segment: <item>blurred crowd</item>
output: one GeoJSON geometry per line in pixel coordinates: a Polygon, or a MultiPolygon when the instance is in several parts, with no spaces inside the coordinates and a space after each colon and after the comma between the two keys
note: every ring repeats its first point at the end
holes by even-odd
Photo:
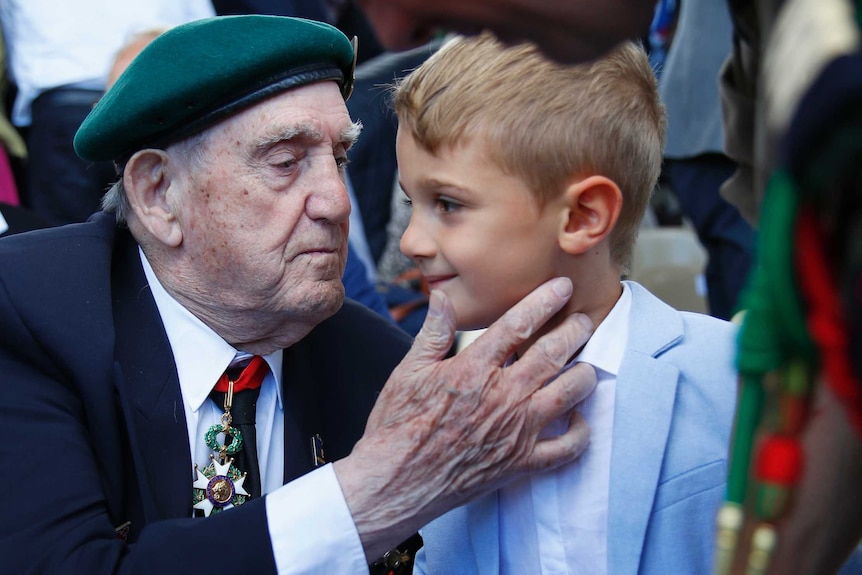
{"type": "MultiPolygon", "coordinates": [[[[410,214],[398,185],[395,146],[397,123],[388,100],[388,88],[431,55],[444,39],[442,35],[411,51],[385,51],[362,8],[355,1],[292,0],[276,2],[227,0],[174,3],[157,1],[125,5],[98,0],[80,0],[70,3],[45,0],[9,1],[0,6],[3,40],[3,116],[0,121],[0,213],[4,217],[3,234],[84,221],[99,208],[104,192],[118,177],[110,162],[86,162],[75,155],[71,141],[84,116],[139,50],[157,33],[177,24],[211,16],[255,13],[294,16],[329,22],[359,42],[356,89],[347,103],[352,116],[364,125],[363,135],[351,153],[348,187],[354,207],[351,217],[351,253],[344,279],[350,295],[395,321],[415,335],[425,314],[428,290],[411,261],[400,252],[399,242],[410,214]],[[75,13],[95,16],[76,20],[75,13]]],[[[747,221],[719,195],[720,184],[735,168],[722,151],[723,134],[717,86],[718,71],[730,47],[732,23],[722,0],[690,3],[662,0],[656,4],[652,25],[641,38],[651,57],[670,118],[665,168],[643,228],[665,228],[656,233],[672,233],[681,247],[670,247],[670,252],[690,254],[659,264],[685,270],[685,282],[668,282],[647,256],[634,265],[637,279],[648,284],[676,306],[728,319],[737,311],[735,306],[752,261],[755,234],[747,221]]],[[[656,230],[643,233],[645,247],[656,230]]]]}

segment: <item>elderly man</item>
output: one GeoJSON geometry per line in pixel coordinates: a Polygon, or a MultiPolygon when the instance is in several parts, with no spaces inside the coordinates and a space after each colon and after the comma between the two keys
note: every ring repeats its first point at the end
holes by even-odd
{"type": "Polygon", "coordinates": [[[342,297],[350,207],[343,177],[349,147],[359,132],[343,104],[352,84],[354,52],[348,39],[328,25],[281,17],[241,16],[207,19],[172,29],[151,42],[88,116],[75,138],[76,151],[87,160],[113,160],[123,175],[106,197],[105,210],[85,223],[14,236],[0,241],[0,417],[4,432],[0,454],[8,479],[0,532],[0,573],[358,573],[429,520],[521,474],[573,460],[586,446],[587,430],[574,408],[596,382],[591,368],[578,367],[548,381],[584,343],[592,326],[583,316],[557,317],[572,288],[561,278],[539,287],[463,353],[447,360],[456,318],[446,297],[433,293],[427,323],[414,342],[386,321],[342,297]],[[515,349],[549,319],[558,326],[515,363],[508,362],[515,349]],[[546,423],[568,414],[569,432],[552,439],[538,439],[546,423]]]}

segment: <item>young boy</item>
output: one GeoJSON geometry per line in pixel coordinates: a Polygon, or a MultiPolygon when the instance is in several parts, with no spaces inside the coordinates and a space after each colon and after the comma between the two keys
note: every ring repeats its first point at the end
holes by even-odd
{"type": "MultiPolygon", "coordinates": [[[[417,556],[415,573],[459,574],[700,574],[710,572],[715,515],[725,492],[726,460],[735,402],[734,329],[731,324],[708,316],[675,311],[636,283],[622,281],[638,228],[661,169],[665,117],[648,60],[642,49],[628,42],[594,63],[572,66],[555,65],[527,44],[506,48],[487,34],[448,43],[395,88],[394,101],[399,121],[397,148],[401,184],[412,205],[411,219],[400,246],[414,260],[433,289],[443,290],[454,306],[460,330],[486,327],[535,286],[554,276],[568,276],[575,291],[564,313],[586,312],[596,327],[593,337],[572,362],[591,363],[599,377],[596,390],[578,409],[591,427],[590,445],[578,461],[553,471],[526,477],[434,521],[423,529],[424,547],[417,556]]],[[[568,423],[558,420],[545,433],[559,435],[568,423]]]]}

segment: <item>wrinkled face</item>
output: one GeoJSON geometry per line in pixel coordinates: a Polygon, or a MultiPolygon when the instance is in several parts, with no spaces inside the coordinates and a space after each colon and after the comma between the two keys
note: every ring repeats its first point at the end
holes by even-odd
{"type": "Polygon", "coordinates": [[[262,102],[211,128],[204,143],[203,162],[186,170],[175,209],[182,229],[183,266],[174,272],[188,286],[209,301],[197,302],[211,310],[234,312],[247,310],[317,322],[339,309],[343,298],[342,275],[346,259],[350,204],[345,185],[346,153],[356,133],[336,83],[323,82],[297,88],[262,102]]]}
{"type": "Polygon", "coordinates": [[[452,301],[457,317],[458,329],[475,329],[486,327],[541,283],[556,276],[563,256],[558,243],[558,232],[564,224],[559,206],[553,201],[540,208],[529,188],[520,178],[505,174],[485,156],[482,144],[477,141],[453,148],[445,147],[433,156],[418,145],[408,130],[398,130],[397,151],[401,185],[413,206],[410,222],[401,240],[401,251],[414,260],[433,289],[443,290],[452,301]]]}

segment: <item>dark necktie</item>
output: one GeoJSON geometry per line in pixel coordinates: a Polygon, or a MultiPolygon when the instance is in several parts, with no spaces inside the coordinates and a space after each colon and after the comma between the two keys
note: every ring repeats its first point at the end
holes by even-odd
{"type": "MultiPolygon", "coordinates": [[[[256,432],[255,428],[256,402],[259,395],[261,384],[268,371],[268,366],[261,356],[253,356],[247,364],[240,364],[229,367],[219,380],[214,389],[210,394],[210,398],[221,408],[225,408],[225,400],[229,387],[229,381],[233,381],[233,396],[229,409],[231,416],[231,426],[239,430],[242,436],[242,448],[234,457],[234,463],[239,470],[247,474],[244,485],[251,498],[261,497],[261,482],[256,445],[256,432]]],[[[227,436],[226,444],[233,439],[227,436]]]]}

